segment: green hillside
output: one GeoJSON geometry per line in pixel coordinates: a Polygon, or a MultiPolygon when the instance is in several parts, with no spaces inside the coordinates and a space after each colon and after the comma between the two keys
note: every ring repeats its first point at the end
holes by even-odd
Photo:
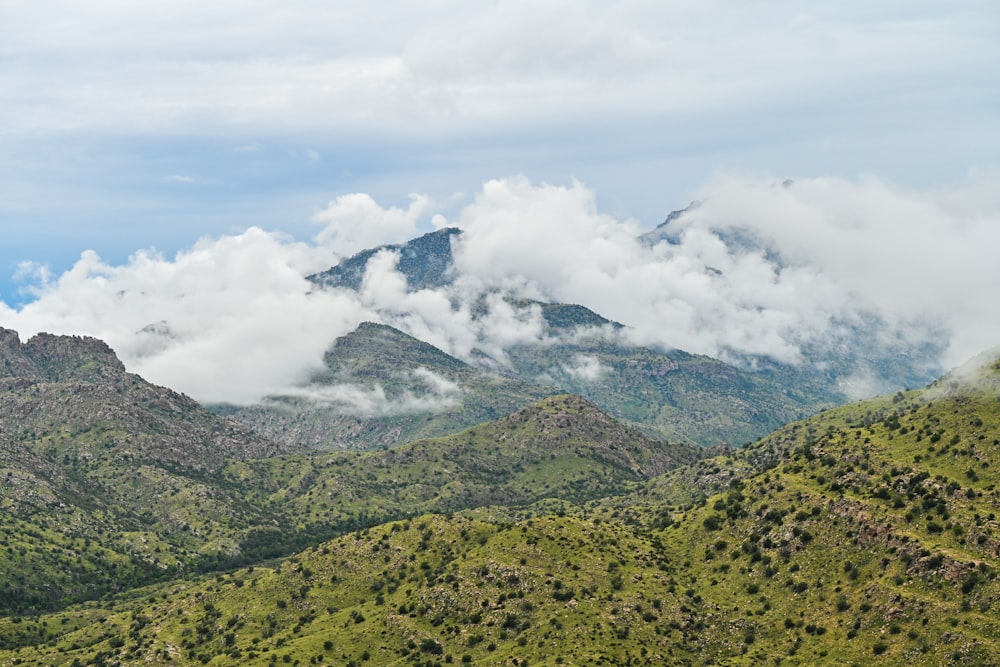
{"type": "Polygon", "coordinates": [[[708,447],[725,443],[738,446],[757,439],[789,421],[799,419],[835,402],[836,396],[775,382],[766,375],[742,370],[712,358],[676,350],[664,352],[627,344],[603,332],[574,336],[571,342],[516,346],[507,353],[519,377],[536,378],[585,397],[616,418],[632,424],[653,436],[708,447]]]}
{"type": "Polygon", "coordinates": [[[212,415],[189,398],[126,373],[120,361],[103,342],[87,338],[38,335],[22,345],[15,331],[0,330],[0,519],[0,610],[25,611],[57,607],[211,564],[234,553],[249,528],[274,519],[246,501],[243,491],[220,475],[230,461],[276,454],[277,447],[231,422],[212,415]]]}
{"type": "MultiPolygon", "coordinates": [[[[500,420],[388,450],[227,459],[219,470],[200,472],[205,495],[177,506],[205,513],[198,535],[202,545],[213,545],[209,529],[242,536],[234,548],[252,567],[198,574],[193,567],[163,570],[161,578],[134,573],[141,543],[181,560],[157,514],[138,517],[136,536],[121,529],[129,515],[103,505],[80,485],[74,506],[67,503],[69,484],[36,487],[38,480],[57,479],[74,465],[8,435],[0,439],[8,509],[35,503],[33,512],[5,513],[0,551],[7,615],[0,618],[0,665],[518,665],[994,665],[1000,663],[1000,532],[997,475],[1000,453],[1000,359],[985,358],[922,389],[837,408],[782,428],[747,447],[699,460],[692,449],[652,441],[576,396],[553,396],[500,420]],[[202,503],[223,489],[239,511],[217,516],[202,503]],[[108,530],[74,535],[72,525],[107,521],[108,530]],[[63,590],[62,600],[24,598],[47,586],[63,590]],[[76,604],[71,584],[105,594],[76,604]]],[[[20,405],[54,381],[8,349],[6,405],[20,405]]],[[[66,453],[89,445],[85,433],[66,438],[66,453]]],[[[122,467],[122,487],[141,494],[122,467]]]]}
{"type": "Polygon", "coordinates": [[[338,527],[372,524],[425,512],[451,512],[489,505],[522,506],[551,498],[576,503],[622,493],[666,471],[696,459],[698,453],[691,448],[654,441],[635,430],[616,422],[579,397],[566,395],[547,398],[502,419],[486,423],[447,437],[417,441],[388,450],[343,453],[321,456],[290,456],[235,463],[226,472],[233,479],[254,480],[258,487],[268,489],[253,503],[292,515],[297,529],[306,534],[338,527]]]}
{"type": "Polygon", "coordinates": [[[277,396],[259,405],[236,408],[216,405],[213,410],[233,418],[289,450],[315,452],[386,447],[421,438],[441,436],[509,414],[544,397],[560,392],[553,388],[508,377],[471,366],[433,346],[388,326],[364,322],[353,332],[338,339],[325,356],[325,370],[315,375],[303,390],[308,396],[277,396]],[[329,398],[329,388],[349,388],[348,397],[362,396],[360,407],[346,399],[329,398]]]}
{"type": "MultiPolygon", "coordinates": [[[[474,499],[495,509],[418,516],[350,533],[285,559],[198,580],[187,578],[44,616],[0,619],[0,664],[51,665],[89,664],[332,665],[757,665],[994,665],[1000,662],[998,470],[1000,463],[1000,361],[977,373],[966,370],[921,390],[838,408],[783,428],[743,451],[733,451],[653,477],[659,467],[645,447],[618,440],[628,430],[600,418],[581,399],[552,398],[526,411],[521,428],[513,417],[460,435],[357,456],[373,484],[397,483],[403,506],[421,513],[449,500],[448,476],[456,473],[498,490],[523,487],[515,502],[541,501],[520,510],[487,493],[474,499]],[[518,452],[539,457],[533,434],[544,432],[557,461],[572,450],[586,461],[603,460],[612,471],[582,479],[624,481],[570,497],[572,504],[542,501],[565,496],[572,483],[547,493],[556,480],[528,464],[506,477],[518,452]],[[664,481],[677,475],[690,485],[676,494],[664,481]],[[690,495],[699,480],[710,481],[702,498],[690,495]],[[574,426],[573,410],[579,410],[586,428],[574,426]],[[493,459],[483,443],[498,443],[493,459]]],[[[336,479],[325,467],[350,466],[348,453],[313,460],[315,477],[271,492],[296,505],[296,515],[331,511],[364,494],[322,486],[336,479]],[[326,508],[316,506],[324,496],[336,501],[326,508]]],[[[248,468],[309,466],[301,456],[238,464],[248,468]]],[[[564,474],[574,468],[565,461],[554,466],[564,474]]],[[[364,475],[359,467],[337,484],[364,475]]]]}
{"type": "Polygon", "coordinates": [[[426,511],[451,511],[494,503],[527,504],[549,497],[580,501],[614,493],[695,458],[691,449],[660,444],[614,422],[591,405],[574,397],[556,397],[498,422],[484,424],[449,438],[420,441],[397,450],[317,456],[273,456],[278,447],[201,408],[188,398],[128,374],[108,347],[92,339],[43,336],[22,345],[13,332],[3,338],[0,356],[6,376],[0,378],[0,566],[0,612],[36,613],[154,582],[285,555],[350,530],[426,511]]]}

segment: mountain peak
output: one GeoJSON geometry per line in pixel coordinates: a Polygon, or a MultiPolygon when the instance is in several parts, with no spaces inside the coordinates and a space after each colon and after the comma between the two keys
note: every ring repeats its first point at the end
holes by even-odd
{"type": "Polygon", "coordinates": [[[66,336],[41,333],[34,336],[26,343],[22,344],[16,331],[0,328],[0,374],[17,378],[39,380],[61,381],[89,378],[96,374],[113,373],[125,373],[125,367],[111,348],[99,339],[82,336],[66,336]]]}
{"type": "Polygon", "coordinates": [[[398,271],[404,275],[411,290],[430,289],[441,287],[451,282],[449,274],[453,264],[451,240],[462,232],[459,228],[447,227],[423,235],[402,244],[384,245],[357,253],[325,271],[309,276],[309,280],[324,287],[360,289],[369,260],[382,250],[399,253],[398,271]]]}
{"type": "Polygon", "coordinates": [[[365,367],[370,374],[375,368],[387,373],[421,366],[438,367],[454,370],[466,367],[464,363],[434,346],[390,326],[374,322],[367,321],[362,323],[353,331],[337,339],[325,356],[327,364],[350,368],[365,367]]]}
{"type": "Polygon", "coordinates": [[[27,356],[32,359],[41,372],[51,380],[61,380],[80,379],[108,371],[123,373],[126,369],[113,350],[104,342],[95,338],[84,336],[64,336],[45,333],[38,333],[22,346],[27,356]]]}

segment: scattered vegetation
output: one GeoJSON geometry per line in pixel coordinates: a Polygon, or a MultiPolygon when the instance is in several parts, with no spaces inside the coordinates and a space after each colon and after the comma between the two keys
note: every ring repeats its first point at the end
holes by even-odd
{"type": "MultiPolygon", "coordinates": [[[[650,441],[572,396],[553,397],[507,418],[443,438],[378,452],[231,458],[210,474],[140,453],[124,458],[125,434],[112,428],[67,433],[26,425],[16,438],[0,440],[4,486],[0,544],[6,614],[0,618],[0,665],[518,665],[853,665],[990,665],[1000,663],[998,469],[1000,465],[1000,365],[992,363],[982,373],[947,376],[930,388],[837,408],[785,427],[750,446],[696,461],[693,451],[650,441]],[[99,483],[118,505],[87,489],[99,483]],[[75,452],[92,452],[88,464],[73,463],[75,452]],[[124,491],[112,487],[112,475],[123,476],[124,491]],[[190,516],[186,532],[172,521],[190,516]]],[[[28,405],[35,383],[5,384],[5,405],[28,405]]]]}

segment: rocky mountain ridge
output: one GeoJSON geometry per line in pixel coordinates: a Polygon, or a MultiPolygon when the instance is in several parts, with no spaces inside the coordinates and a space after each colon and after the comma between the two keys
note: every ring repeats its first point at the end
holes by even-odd
{"type": "Polygon", "coordinates": [[[40,333],[22,344],[16,331],[0,327],[0,377],[11,377],[21,379],[57,381],[79,378],[85,379],[90,372],[125,372],[125,367],[111,348],[101,340],[90,337],[72,336],[58,336],[46,333],[40,333]]]}

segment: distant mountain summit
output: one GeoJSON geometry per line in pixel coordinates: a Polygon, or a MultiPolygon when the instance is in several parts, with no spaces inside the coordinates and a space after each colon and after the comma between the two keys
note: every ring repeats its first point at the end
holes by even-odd
{"type": "Polygon", "coordinates": [[[405,276],[410,290],[432,289],[444,286],[451,282],[450,271],[453,265],[452,240],[462,232],[459,228],[450,227],[431,232],[402,244],[384,245],[360,252],[342,261],[326,271],[309,276],[309,280],[325,287],[360,290],[368,261],[383,250],[399,253],[398,271],[405,276]]]}
{"type": "Polygon", "coordinates": [[[517,299],[511,298],[507,301],[516,307],[521,308],[536,306],[540,308],[545,327],[545,334],[552,335],[570,333],[574,330],[582,328],[596,328],[609,327],[615,331],[625,327],[621,324],[608,319],[588,308],[578,304],[550,303],[527,299],[517,299]]]}
{"type": "Polygon", "coordinates": [[[684,208],[670,212],[666,217],[664,221],[651,230],[639,236],[639,240],[644,244],[650,246],[663,241],[673,244],[678,243],[678,237],[675,223],[683,216],[697,209],[702,203],[698,201],[694,201],[684,208]]]}
{"type": "MultiPolygon", "coordinates": [[[[739,445],[755,440],[780,425],[853,398],[925,384],[939,374],[934,360],[940,357],[944,336],[927,335],[922,341],[908,337],[906,329],[869,313],[831,321],[827,335],[798,341],[805,363],[789,364],[732,349],[720,351],[726,362],[663,347],[647,347],[631,343],[627,327],[581,305],[549,302],[510,291],[485,290],[463,305],[450,287],[458,277],[453,249],[463,231],[450,226],[401,243],[365,250],[310,278],[318,287],[361,290],[368,262],[382,251],[398,254],[397,271],[405,277],[409,290],[435,289],[451,301],[453,309],[469,308],[479,345],[462,353],[462,363],[528,384],[584,396],[609,414],[634,425],[653,437],[708,446],[724,443],[739,445]],[[500,345],[490,340],[490,317],[507,305],[526,323],[542,325],[533,338],[500,345]]],[[[737,219],[710,224],[708,228],[735,256],[758,255],[779,269],[787,265],[778,247],[749,226],[737,219]]],[[[685,242],[685,233],[703,212],[701,202],[670,213],[660,225],[639,237],[640,243],[666,251],[685,242]]],[[[395,445],[412,436],[443,435],[446,431],[416,428],[411,413],[409,426],[386,430],[379,425],[374,441],[367,425],[360,430],[368,444],[395,445]]],[[[371,391],[376,376],[382,388],[400,387],[398,374],[390,382],[377,352],[364,353],[356,370],[370,364],[362,383],[371,391]]],[[[340,357],[356,343],[371,351],[384,343],[361,328],[357,333],[338,342],[340,357]]],[[[414,369],[407,355],[420,353],[411,345],[406,353],[390,342],[397,368],[414,369]]],[[[303,421],[295,430],[351,435],[350,431],[309,426],[303,421]]],[[[357,381],[337,371],[320,375],[320,383],[357,381]]],[[[719,269],[705,267],[707,280],[730,281],[719,269]]],[[[406,325],[408,313],[387,312],[386,321],[406,325]]],[[[483,399],[464,392],[458,400],[467,408],[483,399]]],[[[304,403],[288,406],[303,419],[304,403]]],[[[522,398],[539,398],[538,392],[518,391],[522,398]]],[[[277,430],[265,430],[269,436],[285,439],[277,430]]],[[[271,419],[252,418],[254,428],[271,419]]],[[[512,409],[526,403],[500,401],[512,409]]],[[[482,418],[501,416],[490,409],[482,418]]],[[[342,409],[336,421],[347,423],[342,409]]],[[[251,414],[243,408],[241,419],[251,414]]],[[[359,415],[365,424],[370,415],[359,415]]]]}
{"type": "MultiPolygon", "coordinates": [[[[584,396],[609,414],[639,428],[653,437],[707,446],[723,443],[742,444],[763,436],[777,426],[843,400],[831,382],[817,381],[801,389],[789,389],[773,378],[706,357],[642,347],[628,342],[623,326],[582,305],[548,302],[507,294],[502,300],[518,311],[537,311],[543,325],[537,339],[509,346],[498,355],[496,349],[478,348],[467,359],[450,361],[492,371],[523,384],[514,394],[504,390],[495,394],[499,401],[487,400],[492,394],[468,389],[469,372],[459,381],[461,407],[447,411],[459,421],[441,420],[439,410],[434,417],[353,415],[344,408],[276,397],[286,410],[275,413],[276,404],[237,409],[233,414],[244,423],[287,444],[308,442],[322,448],[360,447],[395,445],[409,438],[449,433],[441,427],[471,426],[468,416],[479,414],[481,420],[503,416],[494,409],[482,411],[483,405],[515,409],[556,390],[584,396]]],[[[329,368],[311,381],[311,386],[351,383],[385,390],[391,399],[402,386],[400,370],[412,373],[425,352],[402,332],[367,324],[337,341],[325,359],[329,368]]],[[[361,289],[368,262],[382,251],[398,253],[397,269],[406,279],[410,290],[445,288],[455,280],[453,245],[462,230],[447,227],[401,244],[381,246],[358,253],[310,279],[324,288],[361,289]]],[[[675,244],[673,223],[700,205],[696,203],[672,214],[643,241],[654,244],[658,238],[675,244]]],[[[496,302],[494,293],[483,293],[470,309],[474,320],[486,322],[496,302]]],[[[436,357],[423,365],[447,376],[449,366],[436,357]]]]}

